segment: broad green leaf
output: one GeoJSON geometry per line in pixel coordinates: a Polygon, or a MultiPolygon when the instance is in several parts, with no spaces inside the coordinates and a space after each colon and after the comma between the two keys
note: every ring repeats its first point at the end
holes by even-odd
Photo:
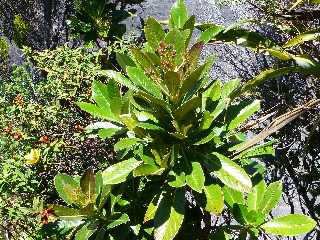
{"type": "Polygon", "coordinates": [[[292,59],[292,55],[291,54],[287,52],[282,50],[272,49],[266,49],[266,52],[272,56],[284,61],[287,61],[292,59]]]}
{"type": "Polygon", "coordinates": [[[121,101],[121,97],[119,89],[115,81],[114,80],[110,80],[107,85],[101,83],[101,82],[97,81],[93,81],[92,88],[92,97],[101,109],[104,109],[106,112],[105,108],[110,108],[112,113],[117,117],[121,112],[121,101]]]}
{"type": "Polygon", "coordinates": [[[277,69],[269,69],[261,72],[255,77],[244,84],[239,88],[239,90],[234,92],[230,97],[232,99],[239,96],[244,93],[250,91],[261,84],[265,81],[269,79],[275,78],[281,76],[286,75],[293,72],[303,72],[301,68],[295,66],[291,66],[289,67],[285,67],[277,69]]]}
{"type": "MultiPolygon", "coordinates": [[[[232,208],[232,214],[235,220],[242,225],[246,225],[248,224],[247,217],[249,214],[249,213],[246,206],[241,204],[234,204],[232,208]]],[[[243,240],[245,239],[244,237],[243,240]]],[[[242,239],[241,237],[240,239],[242,239]]]]}
{"type": "Polygon", "coordinates": [[[215,141],[221,134],[223,130],[223,127],[219,128],[213,128],[210,134],[205,137],[199,141],[194,144],[195,145],[200,145],[205,144],[213,140],[215,141]]]}
{"type": "Polygon", "coordinates": [[[221,96],[221,92],[222,84],[220,80],[216,80],[208,90],[203,94],[204,96],[209,98],[214,102],[218,100],[219,100],[220,96],[221,96]]]}
{"type": "Polygon", "coordinates": [[[201,98],[197,96],[193,98],[186,102],[181,106],[177,109],[175,110],[174,115],[178,120],[181,119],[186,115],[197,108],[201,106],[201,98]]]}
{"type": "Polygon", "coordinates": [[[223,183],[231,188],[241,192],[250,192],[252,187],[252,183],[250,178],[246,172],[237,164],[225,156],[222,155],[218,153],[212,153],[211,155],[207,156],[207,160],[206,162],[208,166],[213,172],[213,174],[217,176],[223,183]]]}
{"type": "Polygon", "coordinates": [[[60,197],[69,205],[78,203],[79,195],[81,191],[79,184],[70,176],[66,174],[65,174],[60,173],[55,176],[54,181],[55,187],[60,197]]]}
{"type": "Polygon", "coordinates": [[[189,29],[190,31],[190,33],[186,41],[186,46],[187,48],[190,42],[190,40],[192,36],[192,34],[195,28],[196,18],[193,14],[186,22],[183,27],[183,30],[185,30],[189,29]]]}
{"type": "Polygon", "coordinates": [[[116,227],[122,224],[124,224],[128,222],[129,220],[130,222],[129,216],[127,214],[123,213],[115,213],[115,214],[111,216],[108,220],[109,222],[107,226],[107,229],[111,229],[116,227]]]}
{"type": "Polygon", "coordinates": [[[158,166],[149,164],[142,164],[142,165],[136,168],[133,172],[133,176],[135,177],[142,176],[157,175],[161,175],[165,169],[163,168],[159,168],[158,166]]]}
{"type": "Polygon", "coordinates": [[[106,129],[100,129],[98,133],[99,137],[104,140],[108,138],[111,138],[113,136],[118,132],[119,132],[119,129],[115,128],[108,128],[110,129],[104,128],[106,129]]]}
{"type": "Polygon", "coordinates": [[[266,184],[264,180],[262,179],[253,187],[251,192],[249,193],[247,197],[247,201],[248,211],[255,210],[253,211],[258,211],[262,201],[263,201],[264,196],[266,189],[266,184]]]}
{"type": "Polygon", "coordinates": [[[105,75],[111,79],[113,79],[120,84],[125,86],[130,89],[134,91],[137,91],[138,89],[132,82],[120,73],[112,70],[102,70],[103,75],[105,75]]]}
{"type": "Polygon", "coordinates": [[[314,220],[307,216],[299,214],[291,214],[284,216],[273,219],[266,223],[261,226],[261,228],[265,230],[267,233],[272,234],[284,236],[295,236],[308,233],[310,231],[316,226],[316,222],[314,220]]]}
{"type": "Polygon", "coordinates": [[[127,67],[130,66],[135,67],[135,63],[134,62],[127,54],[123,53],[121,53],[117,52],[116,55],[116,59],[118,63],[121,67],[124,72],[126,72],[127,67]]]}
{"type": "Polygon", "coordinates": [[[156,71],[156,69],[152,60],[143,52],[140,49],[136,48],[132,48],[131,51],[132,55],[134,59],[134,60],[139,67],[140,65],[142,69],[146,72],[152,72],[156,71]]]}
{"type": "Polygon", "coordinates": [[[216,184],[212,184],[208,186],[204,186],[204,191],[206,198],[206,203],[205,210],[216,215],[220,215],[222,213],[224,206],[224,195],[220,186],[216,184]]]}
{"type": "Polygon", "coordinates": [[[162,95],[161,90],[150,78],[145,75],[144,71],[136,67],[127,67],[127,72],[132,82],[139,86],[146,91],[156,97],[162,99],[162,95]]]}
{"type": "Polygon", "coordinates": [[[202,129],[209,129],[212,123],[223,111],[228,103],[228,101],[224,99],[220,99],[220,100],[215,108],[211,113],[207,111],[204,112],[204,116],[202,121],[202,129]]]}
{"type": "Polygon", "coordinates": [[[229,98],[230,94],[240,85],[240,80],[238,79],[234,79],[232,80],[231,80],[224,84],[222,88],[221,97],[222,99],[229,98]]]}
{"type": "Polygon", "coordinates": [[[89,202],[93,203],[95,201],[96,195],[96,179],[93,169],[88,169],[81,178],[80,180],[80,184],[82,192],[84,193],[89,200],[89,202]]]}
{"type": "Polygon", "coordinates": [[[145,25],[144,31],[148,44],[152,47],[154,51],[159,47],[160,43],[164,38],[165,37],[165,33],[160,23],[155,19],[151,17],[149,17],[146,22],[145,25]]]}
{"type": "Polygon", "coordinates": [[[97,226],[93,224],[87,223],[81,227],[77,232],[75,235],[75,240],[88,240],[94,233],[97,229],[97,226]]]}
{"type": "Polygon", "coordinates": [[[170,14],[171,18],[170,19],[170,27],[172,28],[176,28],[180,29],[183,28],[184,25],[188,19],[188,11],[186,6],[184,2],[184,0],[177,0],[175,4],[172,6],[170,14]]]}
{"type": "Polygon", "coordinates": [[[64,221],[68,221],[81,223],[83,219],[87,217],[88,216],[80,211],[80,210],[63,206],[57,205],[53,205],[53,209],[56,216],[58,216],[59,219],[64,221]]]}
{"type": "Polygon", "coordinates": [[[77,104],[82,110],[87,112],[95,117],[97,117],[111,121],[117,121],[115,118],[114,114],[111,111],[111,109],[109,105],[105,105],[107,106],[103,108],[101,108],[94,104],[83,102],[78,102],[77,104]]]}
{"type": "Polygon", "coordinates": [[[231,207],[229,208],[233,208],[234,204],[243,205],[244,205],[244,198],[243,193],[242,193],[231,188],[226,186],[223,187],[224,198],[225,202],[231,207]]]}
{"type": "Polygon", "coordinates": [[[203,65],[199,67],[194,71],[192,72],[188,78],[184,80],[180,89],[180,95],[181,97],[188,92],[192,90],[198,81],[200,80],[203,73],[205,69],[206,65],[204,63],[203,65]]]}
{"type": "Polygon", "coordinates": [[[260,203],[259,207],[259,211],[260,211],[265,214],[269,214],[269,213],[272,209],[276,207],[280,200],[282,192],[282,183],[281,181],[277,181],[270,184],[267,188],[264,194],[263,200],[260,203]]]}
{"type": "Polygon", "coordinates": [[[185,207],[185,193],[184,189],[176,189],[174,199],[168,195],[164,197],[160,203],[155,216],[154,221],[154,225],[155,229],[154,232],[154,236],[155,240],[173,240],[177,234],[182,224],[184,219],[185,207]]]}
{"type": "MultiPolygon", "coordinates": [[[[275,150],[273,146],[275,142],[276,141],[269,141],[269,142],[253,147],[252,147],[247,150],[242,152],[233,158],[234,159],[242,159],[249,158],[258,157],[266,155],[270,155],[275,156],[275,150]]],[[[229,151],[232,151],[237,149],[236,145],[235,148],[230,148],[229,151]]]]}
{"type": "Polygon", "coordinates": [[[256,112],[260,110],[260,102],[259,100],[255,100],[249,105],[242,109],[237,115],[230,123],[228,126],[228,129],[229,131],[234,129],[238,127],[251,116],[256,112]]]}
{"type": "Polygon", "coordinates": [[[119,150],[129,149],[133,146],[142,141],[140,140],[142,139],[136,138],[126,138],[119,140],[114,146],[115,151],[121,151],[119,150]]]}
{"type": "Polygon", "coordinates": [[[180,85],[180,77],[181,77],[179,73],[171,71],[167,71],[169,72],[166,72],[164,78],[164,82],[168,89],[170,94],[171,97],[172,95],[172,101],[174,101],[175,103],[178,94],[177,93],[179,89],[180,85]]]}
{"type": "Polygon", "coordinates": [[[113,165],[109,167],[105,170],[102,173],[103,184],[106,185],[106,184],[110,185],[117,184],[124,182],[129,174],[135,169],[143,162],[139,161],[138,161],[133,158],[129,159],[113,165]]]}
{"type": "Polygon", "coordinates": [[[304,43],[304,42],[314,40],[319,39],[320,35],[320,32],[305,32],[307,33],[298,34],[300,35],[296,36],[288,41],[287,43],[283,45],[283,48],[287,48],[291,47],[304,43]]]}
{"type": "Polygon", "coordinates": [[[170,171],[169,174],[169,178],[168,185],[175,188],[179,188],[185,186],[186,182],[186,179],[185,174],[186,173],[182,172],[178,174],[173,171],[170,171]]]}
{"type": "Polygon", "coordinates": [[[199,64],[199,60],[204,44],[202,43],[196,43],[191,47],[186,56],[186,59],[184,64],[185,72],[185,77],[189,77],[188,76],[195,71],[199,64]]]}
{"type": "Polygon", "coordinates": [[[145,223],[153,219],[156,213],[157,209],[159,205],[162,200],[163,196],[163,194],[157,194],[152,200],[148,206],[147,210],[144,217],[144,223],[145,223]]]}
{"type": "Polygon", "coordinates": [[[224,30],[224,28],[220,26],[216,25],[217,26],[212,26],[212,27],[207,29],[203,32],[201,34],[198,40],[196,41],[201,42],[208,43],[210,41],[217,35],[224,30]]]}
{"type": "Polygon", "coordinates": [[[191,187],[194,191],[201,193],[204,186],[205,181],[205,177],[201,164],[198,162],[191,162],[192,170],[190,174],[188,175],[186,175],[186,181],[187,185],[191,187]]]}

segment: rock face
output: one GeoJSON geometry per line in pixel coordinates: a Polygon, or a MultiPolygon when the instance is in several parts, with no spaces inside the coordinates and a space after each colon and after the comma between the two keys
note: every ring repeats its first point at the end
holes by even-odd
{"type": "Polygon", "coordinates": [[[14,31],[13,21],[16,15],[21,16],[31,27],[26,40],[28,45],[35,49],[41,49],[52,48],[67,41],[67,31],[66,20],[71,11],[71,1],[67,0],[33,0],[29,1],[25,0],[20,1],[6,0],[0,0],[0,31],[4,30],[9,39],[13,39],[14,35],[14,31]]]}

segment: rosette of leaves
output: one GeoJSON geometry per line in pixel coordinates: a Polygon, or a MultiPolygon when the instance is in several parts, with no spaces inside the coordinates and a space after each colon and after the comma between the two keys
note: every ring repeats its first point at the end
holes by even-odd
{"type": "Polygon", "coordinates": [[[269,214],[278,204],[281,198],[282,189],[282,185],[281,181],[273,182],[267,186],[264,180],[258,177],[256,183],[250,192],[246,195],[238,191],[232,189],[226,186],[223,187],[226,205],[229,207],[234,218],[239,224],[230,226],[228,230],[217,230],[212,239],[232,239],[227,236],[232,236],[234,231],[240,232],[242,239],[247,239],[248,234],[251,239],[258,239],[259,235],[265,234],[269,234],[281,236],[293,236],[302,234],[312,230],[316,226],[316,222],[312,219],[304,215],[298,214],[292,214],[276,217],[269,220],[267,218],[269,214]]]}
{"type": "MultiPolygon", "coordinates": [[[[139,219],[146,224],[142,227],[158,240],[175,238],[184,222],[190,224],[189,219],[185,219],[187,202],[186,193],[191,191],[196,201],[196,206],[212,214],[220,215],[224,208],[224,199],[223,186],[245,193],[253,191],[251,177],[263,172],[263,166],[253,159],[263,155],[273,155],[272,142],[257,146],[247,148],[243,151],[234,153],[238,146],[246,142],[245,134],[241,131],[243,123],[260,108],[260,100],[253,101],[234,99],[241,81],[234,79],[223,85],[219,80],[210,81],[209,73],[215,57],[211,57],[199,65],[199,58],[206,42],[202,35],[193,45],[189,46],[195,26],[195,16],[188,17],[188,13],[183,1],[179,0],[172,7],[168,33],[153,17],[146,20],[145,33],[147,41],[143,50],[133,48],[130,55],[118,54],[117,59],[125,74],[110,70],[102,72],[111,79],[107,85],[95,81],[92,87],[92,98],[95,103],[78,103],[81,109],[108,122],[99,122],[90,126],[90,129],[97,129],[100,137],[105,138],[118,135],[120,139],[114,147],[118,154],[119,159],[125,159],[101,172],[103,183],[107,185],[124,183],[129,184],[128,178],[132,176],[141,180],[139,187],[141,204],[147,206],[144,216],[139,219]],[[125,93],[121,92],[118,85],[124,86],[129,90],[125,93]]],[[[177,238],[184,239],[182,231],[177,238]]],[[[201,229],[200,223],[196,228],[201,229]]]]}
{"type": "Polygon", "coordinates": [[[92,170],[87,170],[81,178],[77,177],[72,177],[66,174],[58,174],[55,178],[55,187],[60,196],[68,206],[56,205],[52,205],[49,207],[54,209],[54,213],[59,221],[58,224],[67,234],[70,229],[68,236],[77,240],[92,239],[113,239],[112,235],[117,233],[116,228],[121,225],[122,233],[125,232],[123,225],[129,221],[129,216],[125,213],[119,212],[119,208],[124,206],[128,203],[121,199],[121,195],[116,195],[112,193],[112,186],[103,184],[101,172],[94,174],[92,170]]]}

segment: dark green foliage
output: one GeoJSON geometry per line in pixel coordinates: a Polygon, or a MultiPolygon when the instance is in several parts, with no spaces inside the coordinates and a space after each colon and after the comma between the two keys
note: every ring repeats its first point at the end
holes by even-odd
{"type": "Polygon", "coordinates": [[[115,2],[108,0],[75,0],[74,3],[75,12],[75,16],[70,19],[69,24],[74,33],[83,35],[86,41],[93,40],[95,41],[97,38],[106,40],[109,37],[120,37],[124,34],[126,30],[124,25],[120,23],[122,21],[131,16],[127,11],[124,10],[124,6],[128,4],[135,4],[141,2],[140,0],[136,1],[123,1],[115,2]]]}

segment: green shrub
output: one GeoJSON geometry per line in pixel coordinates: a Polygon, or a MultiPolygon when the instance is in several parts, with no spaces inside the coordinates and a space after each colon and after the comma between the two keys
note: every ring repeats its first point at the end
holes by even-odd
{"type": "MultiPolygon", "coordinates": [[[[211,227],[210,214],[221,215],[225,208],[225,203],[237,222],[234,226],[224,225],[214,231],[213,239],[230,239],[227,235],[255,239],[264,232],[284,236],[296,235],[308,232],[315,227],[315,221],[304,215],[293,215],[267,220],[267,215],[277,204],[281,195],[282,184],[278,182],[270,184],[267,188],[263,180],[264,166],[257,158],[267,155],[275,155],[271,142],[252,147],[243,130],[243,125],[247,119],[260,109],[260,101],[237,97],[243,92],[251,90],[248,85],[240,86],[240,80],[232,80],[225,84],[211,80],[208,73],[214,61],[213,56],[199,66],[199,59],[203,48],[216,31],[211,27],[199,37],[195,44],[189,47],[191,37],[195,27],[195,16],[189,17],[183,1],[179,0],[172,7],[168,33],[153,17],[146,20],[145,33],[147,41],[143,50],[132,48],[129,56],[118,52],[117,59],[126,76],[119,72],[108,70],[101,71],[110,79],[107,85],[94,81],[92,88],[92,98],[95,103],[82,102],[78,103],[81,109],[105,121],[90,125],[90,129],[98,132],[100,138],[121,137],[114,146],[119,162],[98,173],[103,186],[111,186],[113,193],[122,193],[122,199],[130,203],[122,212],[131,219],[125,223],[132,229],[124,235],[112,235],[105,224],[99,224],[99,220],[104,214],[80,216],[84,222],[68,220],[77,226],[74,231],[86,239],[95,239],[102,231],[106,239],[189,239],[210,239],[211,227]],[[87,229],[89,223],[100,227],[87,229]],[[130,90],[124,93],[122,86],[130,90]]],[[[68,176],[61,184],[62,176],[58,174],[55,185],[58,192],[68,205],[77,205],[69,199],[79,199],[83,194],[68,176]]],[[[65,221],[66,212],[54,207],[58,220],[65,221]]],[[[104,210],[108,212],[108,204],[104,210]]],[[[76,216],[80,214],[70,214],[76,216]]]]}
{"type": "Polygon", "coordinates": [[[0,37],[0,78],[5,78],[7,75],[9,68],[8,64],[9,52],[10,49],[8,44],[5,38],[4,37],[0,37]]]}
{"type": "Polygon", "coordinates": [[[34,63],[39,69],[32,69],[26,64],[14,68],[11,77],[0,82],[0,184],[1,210],[0,217],[5,226],[15,226],[11,233],[35,238],[41,226],[39,216],[40,212],[33,212],[33,199],[39,197],[50,202],[56,198],[53,192],[53,178],[58,172],[63,171],[75,174],[83,171],[92,164],[97,168],[109,159],[112,151],[108,149],[108,144],[97,139],[86,139],[84,128],[89,122],[91,118],[79,111],[73,101],[89,100],[91,84],[94,79],[104,79],[99,76],[100,67],[100,52],[89,53],[87,49],[79,48],[74,50],[64,46],[53,51],[35,52],[29,52],[34,58],[34,63]],[[34,71],[43,71],[47,78],[39,78],[34,71]]]}
{"type": "Polygon", "coordinates": [[[29,23],[23,19],[21,15],[16,15],[14,16],[13,25],[13,39],[18,46],[21,47],[24,45],[27,45],[27,35],[31,30],[29,23]]]}

